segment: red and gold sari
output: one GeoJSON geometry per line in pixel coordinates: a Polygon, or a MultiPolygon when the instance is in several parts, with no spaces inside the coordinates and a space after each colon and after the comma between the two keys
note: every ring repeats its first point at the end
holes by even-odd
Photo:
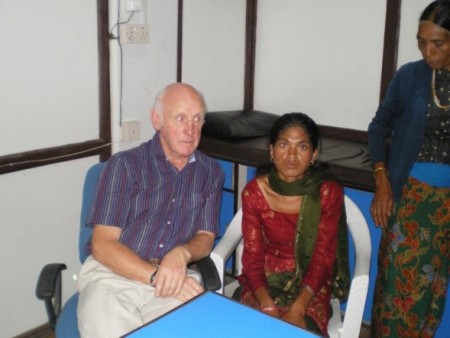
{"type": "MultiPolygon", "coordinates": [[[[243,219],[242,226],[244,243],[243,264],[243,273],[239,278],[242,288],[240,299],[243,303],[259,309],[259,305],[254,295],[254,291],[261,287],[269,288],[268,277],[274,274],[294,273],[299,262],[296,261],[296,236],[299,214],[286,214],[272,210],[263,193],[255,179],[247,184],[242,194],[243,219]]],[[[338,229],[343,203],[343,191],[341,186],[333,180],[326,180],[321,184],[319,193],[320,205],[320,217],[316,241],[310,261],[302,275],[299,287],[309,287],[316,295],[308,307],[306,315],[312,319],[323,334],[327,336],[327,325],[331,315],[330,300],[332,292],[332,284],[335,273],[335,266],[338,243],[338,229]]],[[[289,304],[280,304],[279,309],[280,313],[286,312],[289,304]]]]}

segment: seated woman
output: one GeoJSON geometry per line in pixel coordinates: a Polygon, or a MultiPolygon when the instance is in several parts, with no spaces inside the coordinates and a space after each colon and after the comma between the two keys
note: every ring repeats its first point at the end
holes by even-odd
{"type": "Polygon", "coordinates": [[[298,326],[327,336],[327,325],[331,315],[330,298],[333,292],[338,298],[347,298],[349,284],[347,227],[345,217],[343,187],[323,169],[317,167],[313,164],[318,156],[319,131],[313,120],[303,113],[290,113],[282,116],[274,123],[270,135],[270,155],[272,164],[269,172],[259,176],[248,183],[242,193],[242,202],[243,214],[242,227],[244,246],[242,261],[243,271],[239,279],[241,285],[236,295],[243,303],[298,326]]]}

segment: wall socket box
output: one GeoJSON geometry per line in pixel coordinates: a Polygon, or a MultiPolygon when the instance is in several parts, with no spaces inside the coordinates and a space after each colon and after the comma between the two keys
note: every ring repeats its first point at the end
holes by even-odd
{"type": "Polygon", "coordinates": [[[120,35],[120,43],[125,44],[144,44],[148,43],[149,39],[149,32],[148,25],[142,24],[121,24],[119,33],[120,35]]]}
{"type": "Polygon", "coordinates": [[[125,5],[126,11],[130,12],[133,11],[142,11],[143,9],[143,0],[126,0],[125,5]]]}
{"type": "Polygon", "coordinates": [[[122,132],[121,139],[123,141],[135,141],[140,139],[140,133],[141,135],[140,128],[140,122],[135,120],[131,120],[129,121],[123,121],[121,127],[122,132]]]}

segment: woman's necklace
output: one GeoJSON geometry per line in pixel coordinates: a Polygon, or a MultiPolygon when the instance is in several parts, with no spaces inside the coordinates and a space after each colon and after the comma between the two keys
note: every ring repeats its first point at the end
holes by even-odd
{"type": "Polygon", "coordinates": [[[432,84],[431,82],[432,95],[434,102],[437,107],[441,109],[446,110],[450,108],[450,104],[446,106],[441,104],[436,94],[435,85],[436,69],[433,69],[432,76],[432,84]]]}

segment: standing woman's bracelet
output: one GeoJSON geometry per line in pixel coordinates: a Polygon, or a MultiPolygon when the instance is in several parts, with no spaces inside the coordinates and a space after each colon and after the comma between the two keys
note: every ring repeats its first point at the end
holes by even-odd
{"type": "Polygon", "coordinates": [[[374,169],[373,173],[373,177],[376,178],[376,174],[381,171],[385,171],[387,176],[388,174],[388,170],[384,167],[379,167],[375,169],[374,169]]]}

